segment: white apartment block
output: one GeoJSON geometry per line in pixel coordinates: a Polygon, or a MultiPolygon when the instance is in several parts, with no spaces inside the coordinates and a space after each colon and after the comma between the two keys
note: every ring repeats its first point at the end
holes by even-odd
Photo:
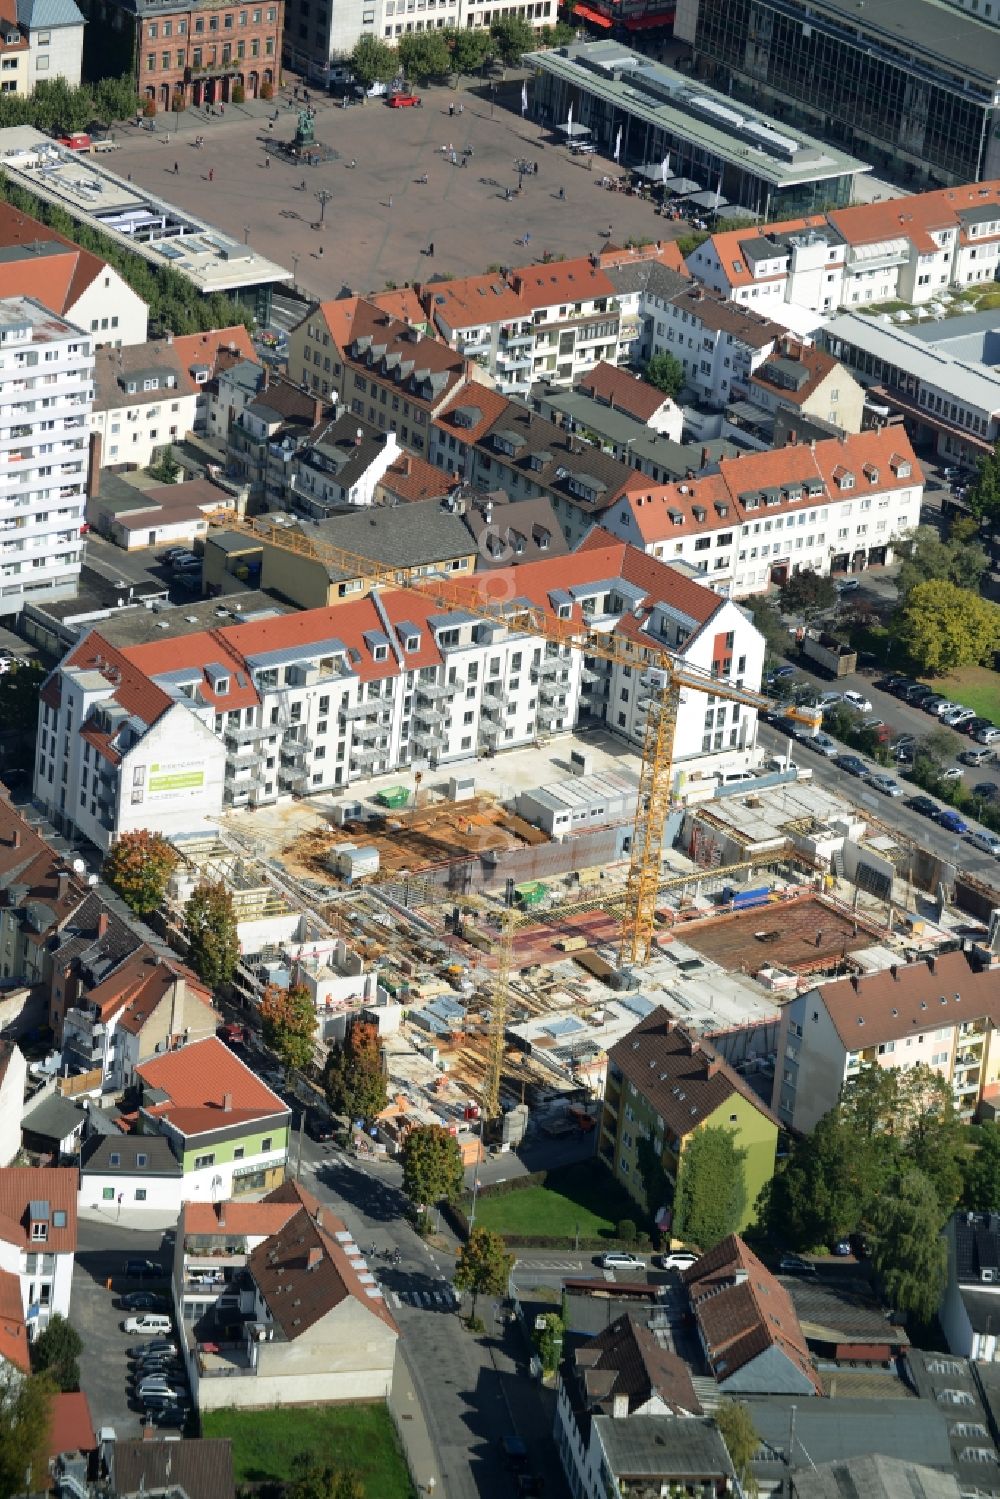
{"type": "Polygon", "coordinates": [[[178,441],[194,428],[198,411],[198,387],[195,378],[185,369],[180,354],[169,339],[121,348],[104,347],[97,354],[95,373],[96,391],[89,425],[99,439],[100,465],[114,469],[129,470],[149,467],[171,443],[178,441]]]}
{"type": "Polygon", "coordinates": [[[778,319],[783,302],[820,316],[897,299],[912,305],[929,304],[946,289],[994,279],[1000,255],[1000,182],[993,181],[849,207],[802,219],[715,234],[686,258],[690,273],[728,297],[778,319]]]}
{"type": "Polygon", "coordinates": [[[600,518],[603,528],[664,561],[690,564],[721,596],[738,598],[762,592],[804,569],[823,575],[853,573],[892,562],[896,541],[918,525],[924,480],[903,428],[888,428],[720,460],[717,473],[661,487],[651,494],[626,493],[600,518]]]}
{"type": "Polygon", "coordinates": [[[350,0],[321,9],[299,0],[287,0],[282,48],[284,63],[321,87],[339,78],[359,40],[365,36],[375,36],[395,45],[402,36],[431,30],[489,28],[493,19],[514,14],[537,28],[557,22],[557,0],[443,0],[350,0]]]}
{"type": "Polygon", "coordinates": [[[15,297],[0,304],[0,616],[18,612],[26,600],[71,598],[77,590],[84,547],[81,536],[85,505],[88,458],[88,420],[92,403],[94,358],[90,337],[27,297],[15,297]]]}
{"type": "Polygon", "coordinates": [[[782,326],[751,309],[736,306],[720,294],[698,283],[670,298],[652,322],[651,354],[670,353],[684,365],[685,383],[702,401],[718,406],[750,397],[750,377],[767,359],[785,334],[782,326]]]}
{"type": "Polygon", "coordinates": [[[55,1313],[69,1317],[73,1269],[77,1235],[77,1171],[76,1167],[9,1167],[0,1169],[0,1282],[17,1280],[25,1324],[31,1341],[35,1341],[55,1313]]]}
{"type": "MultiPolygon", "coordinates": [[[[256,806],[295,794],[338,791],[382,773],[460,762],[573,730],[580,719],[602,723],[629,742],[638,742],[650,689],[649,675],[613,667],[456,607],[443,609],[414,589],[373,593],[358,601],[115,650],[95,630],[73,648],[42,689],[34,793],[56,824],[107,849],[126,827],[152,826],[169,833],[204,830],[225,807],[256,806]]],[[[596,531],[577,554],[523,565],[509,572],[511,598],[528,598],[558,619],[585,617],[603,631],[624,627],[662,645],[709,680],[721,676],[758,688],[763,658],[763,640],[743,612],[677,572],[596,531]]],[[[756,717],[691,691],[680,706],[676,739],[677,773],[708,775],[737,756],[744,764],[755,739],[756,717]]],[[[491,593],[504,575],[493,571],[491,593]]]]}
{"type": "Polygon", "coordinates": [[[826,982],[788,1002],[781,1012],[772,1107],[783,1125],[807,1134],[838,1101],[843,1085],[867,1063],[891,1070],[923,1064],[951,1082],[957,1108],[968,1119],[987,1090],[992,1090],[1000,1079],[1000,1012],[1000,967],[984,953],[955,951],[884,970],[826,982]]]}

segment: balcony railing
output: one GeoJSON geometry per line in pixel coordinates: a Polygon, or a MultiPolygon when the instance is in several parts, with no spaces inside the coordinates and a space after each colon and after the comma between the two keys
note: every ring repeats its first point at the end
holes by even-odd
{"type": "Polygon", "coordinates": [[[429,682],[422,682],[417,684],[415,690],[417,698],[431,702],[452,699],[459,691],[464,689],[464,682],[454,681],[445,683],[429,682]]]}

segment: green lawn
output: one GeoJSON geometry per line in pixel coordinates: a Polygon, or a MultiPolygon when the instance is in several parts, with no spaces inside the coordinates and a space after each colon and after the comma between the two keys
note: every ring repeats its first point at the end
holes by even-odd
{"type": "Polygon", "coordinates": [[[974,710],[977,715],[1000,723],[1000,674],[987,667],[968,667],[956,671],[946,676],[927,679],[935,691],[974,710]]]}
{"type": "Polygon", "coordinates": [[[583,1239],[614,1238],[619,1220],[629,1218],[642,1227],[642,1212],[602,1164],[595,1160],[552,1171],[543,1185],[534,1185],[496,1197],[479,1197],[476,1210],[476,1224],[499,1232],[522,1236],[574,1236],[578,1232],[583,1239]]]}
{"type": "Polygon", "coordinates": [[[287,1407],[248,1411],[230,1409],[204,1413],[202,1424],[204,1437],[231,1437],[236,1483],[286,1481],[292,1473],[295,1458],[301,1453],[310,1453],[320,1460],[353,1469],[362,1477],[369,1499],[414,1499],[414,1491],[391,1417],[382,1403],[319,1407],[287,1407]]]}

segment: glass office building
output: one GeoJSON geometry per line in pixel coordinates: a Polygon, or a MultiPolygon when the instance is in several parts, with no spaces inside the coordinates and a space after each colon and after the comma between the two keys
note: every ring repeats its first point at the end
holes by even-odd
{"type": "Polygon", "coordinates": [[[877,173],[914,187],[946,186],[995,177],[1000,169],[997,109],[1000,98],[1000,29],[974,14],[934,0],[810,0],[679,0],[674,34],[692,44],[695,76],[741,100],[751,100],[767,108],[784,127],[801,127],[871,163],[877,173]]]}

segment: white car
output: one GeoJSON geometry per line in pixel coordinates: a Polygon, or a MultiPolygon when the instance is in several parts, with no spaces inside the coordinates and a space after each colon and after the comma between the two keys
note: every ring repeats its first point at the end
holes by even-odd
{"type": "Polygon", "coordinates": [[[609,1269],[624,1269],[645,1268],[645,1262],[640,1256],[624,1251],[608,1251],[601,1256],[599,1262],[602,1268],[609,1269]]]}
{"type": "Polygon", "coordinates": [[[979,730],[974,736],[977,743],[988,745],[992,745],[1000,741],[1000,728],[991,726],[979,730]]]}
{"type": "Polygon", "coordinates": [[[842,694],[834,692],[830,692],[822,695],[818,700],[816,706],[821,710],[825,710],[838,704],[842,699],[842,694]]]}
{"type": "Polygon", "coordinates": [[[660,1267],[664,1269],[681,1271],[685,1270],[698,1261],[698,1257],[694,1252],[678,1250],[660,1256],[658,1262],[660,1267]]]}
{"type": "Polygon", "coordinates": [[[148,1312],[133,1317],[127,1318],[124,1323],[123,1328],[126,1334],[134,1335],[147,1334],[152,1336],[170,1334],[174,1328],[170,1317],[161,1313],[148,1312]]]}
{"type": "Polygon", "coordinates": [[[971,845],[1000,859],[1000,836],[984,831],[971,833],[968,841],[971,845]]]}
{"type": "Polygon", "coordinates": [[[874,789],[891,798],[903,797],[904,793],[902,786],[891,776],[881,773],[874,773],[865,777],[865,781],[874,789]]]}
{"type": "Polygon", "coordinates": [[[849,690],[844,692],[843,697],[843,701],[850,707],[861,713],[872,713],[872,705],[871,701],[858,691],[849,690]]]}
{"type": "Polygon", "coordinates": [[[931,711],[932,715],[940,718],[956,709],[961,708],[962,705],[946,699],[941,702],[934,705],[931,711]]]}
{"type": "Polygon", "coordinates": [[[963,707],[958,707],[940,716],[942,723],[952,727],[958,727],[976,716],[973,710],[963,707]]]}

